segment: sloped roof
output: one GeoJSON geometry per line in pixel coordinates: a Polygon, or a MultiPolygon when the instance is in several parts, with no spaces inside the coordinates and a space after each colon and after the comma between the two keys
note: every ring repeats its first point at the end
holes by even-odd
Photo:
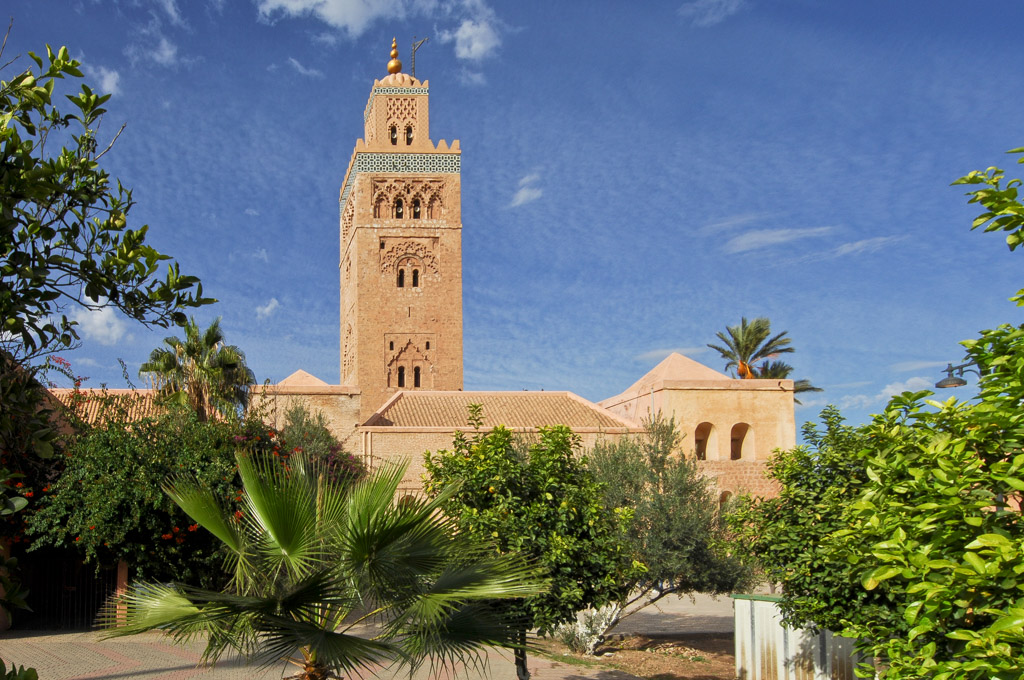
{"type": "Polygon", "coordinates": [[[296,371],[278,383],[278,386],[302,387],[315,386],[319,387],[328,386],[328,383],[301,369],[296,371]]]}
{"type": "Polygon", "coordinates": [[[602,404],[621,401],[649,391],[661,383],[668,381],[731,381],[731,378],[677,352],[673,352],[637,381],[619,395],[602,400],[602,404]]]}
{"type": "Polygon", "coordinates": [[[417,427],[435,427],[455,429],[466,429],[470,403],[482,405],[483,427],[488,429],[500,425],[512,428],[532,428],[559,424],[575,429],[596,429],[631,428],[635,425],[570,392],[527,392],[404,391],[397,394],[366,422],[367,426],[417,427]]]}
{"type": "Polygon", "coordinates": [[[164,410],[156,402],[156,391],[149,389],[93,389],[85,388],[77,390],[66,388],[49,389],[50,394],[89,425],[93,425],[103,422],[105,415],[110,416],[113,409],[124,409],[124,420],[131,422],[158,415],[164,410]]]}

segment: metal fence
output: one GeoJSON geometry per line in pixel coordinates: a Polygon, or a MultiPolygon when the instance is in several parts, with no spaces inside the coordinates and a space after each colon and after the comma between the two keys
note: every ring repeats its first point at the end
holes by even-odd
{"type": "Polygon", "coordinates": [[[865,660],[854,649],[854,640],[837,636],[827,631],[815,633],[805,629],[793,629],[783,626],[777,603],[780,597],[757,595],[733,595],[734,603],[736,672],[738,680],[855,680],[854,668],[865,660]]]}

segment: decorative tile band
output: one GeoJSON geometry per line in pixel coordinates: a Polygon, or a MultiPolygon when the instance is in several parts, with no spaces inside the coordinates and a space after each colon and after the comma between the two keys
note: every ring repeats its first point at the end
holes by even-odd
{"type": "Polygon", "coordinates": [[[425,87],[374,87],[372,91],[364,112],[364,123],[368,120],[374,99],[378,95],[429,95],[429,88],[425,87]]]}
{"type": "Polygon", "coordinates": [[[340,198],[340,214],[343,214],[354,179],[359,173],[381,173],[414,174],[432,173],[447,174],[461,174],[461,156],[457,154],[431,153],[364,153],[357,153],[340,198]]]}

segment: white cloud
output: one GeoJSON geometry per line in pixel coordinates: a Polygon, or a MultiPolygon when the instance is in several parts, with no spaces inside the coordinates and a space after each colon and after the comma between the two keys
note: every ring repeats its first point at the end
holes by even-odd
{"type": "Polygon", "coordinates": [[[501,44],[501,39],[491,20],[485,16],[477,19],[466,18],[454,32],[443,32],[440,38],[443,43],[455,42],[455,54],[457,58],[466,60],[479,61],[493,55],[501,44]]]}
{"type": "Polygon", "coordinates": [[[898,395],[906,391],[917,391],[925,389],[934,389],[935,380],[916,376],[901,382],[896,382],[888,384],[880,391],[877,398],[880,400],[886,400],[893,396],[898,395]]]}
{"type": "MultiPolygon", "coordinates": [[[[73,315],[73,320],[77,322],[80,333],[84,338],[94,340],[105,346],[112,346],[117,344],[123,339],[131,339],[127,322],[118,316],[113,307],[104,307],[94,311],[83,309],[78,310],[73,315]]],[[[100,300],[101,304],[106,301],[100,300]]]]}
{"type": "Polygon", "coordinates": [[[876,237],[848,243],[842,244],[835,249],[834,256],[854,255],[869,252],[874,252],[893,242],[901,240],[904,237],[894,236],[886,236],[882,237],[876,237]]]}
{"type": "Polygon", "coordinates": [[[802,239],[824,236],[832,231],[833,227],[814,227],[812,228],[797,228],[754,230],[738,235],[728,240],[724,248],[725,252],[731,254],[749,251],[802,239]]]}
{"type": "Polygon", "coordinates": [[[248,208],[243,212],[248,216],[257,216],[260,214],[259,211],[253,208],[248,208]]]}
{"type": "Polygon", "coordinates": [[[269,263],[269,256],[267,250],[264,248],[260,248],[251,255],[255,259],[260,260],[266,263],[269,263]]]}
{"type": "Polygon", "coordinates": [[[256,307],[257,318],[264,319],[271,315],[279,306],[279,301],[275,298],[271,298],[269,302],[265,305],[256,307]]]}
{"type": "Polygon", "coordinates": [[[908,361],[906,362],[901,362],[891,365],[889,369],[899,372],[917,371],[929,368],[944,367],[949,363],[945,361],[908,361]]]}
{"type": "Polygon", "coordinates": [[[83,68],[87,76],[95,81],[95,86],[94,91],[106,94],[116,95],[120,93],[119,85],[120,75],[117,70],[108,69],[102,66],[96,67],[84,66],[83,68]]]}
{"type": "Polygon", "coordinates": [[[486,78],[482,72],[469,70],[470,69],[462,69],[459,74],[460,81],[465,85],[476,86],[481,86],[486,84],[486,78]]]}
{"type": "Polygon", "coordinates": [[[299,61],[292,57],[288,57],[287,61],[298,73],[306,77],[323,78],[324,76],[323,72],[314,68],[308,68],[302,65],[299,61]]]}
{"type": "Polygon", "coordinates": [[[256,5],[261,18],[272,21],[277,16],[284,16],[290,18],[312,16],[333,27],[344,30],[350,37],[358,37],[375,21],[382,18],[395,19],[402,19],[408,14],[422,12],[426,6],[436,4],[431,2],[411,2],[407,0],[375,0],[371,2],[364,0],[256,0],[256,5]]]}
{"type": "Polygon", "coordinates": [[[338,44],[340,38],[334,33],[324,31],[311,36],[314,43],[320,44],[332,47],[338,44]]]}
{"type": "Polygon", "coordinates": [[[146,42],[137,42],[126,48],[125,52],[133,62],[141,60],[149,60],[164,66],[174,66],[178,60],[176,45],[163,36],[144,31],[146,42]]]}
{"type": "Polygon", "coordinates": [[[686,20],[690,20],[694,26],[705,27],[716,25],[737,12],[745,6],[745,0],[691,0],[681,6],[678,11],[679,16],[686,20]]]}
{"type": "Polygon", "coordinates": [[[177,6],[176,0],[157,0],[158,3],[167,15],[172,24],[179,26],[184,24],[179,10],[177,6]]]}
{"type": "Polygon", "coordinates": [[[679,347],[675,348],[664,348],[647,351],[633,357],[636,361],[648,362],[652,361],[659,362],[673,353],[678,353],[690,357],[707,352],[709,348],[705,347],[679,347]]]}
{"type": "Polygon", "coordinates": [[[543,195],[543,190],[535,185],[540,179],[539,173],[532,173],[525,176],[519,180],[519,189],[513,197],[508,207],[512,208],[520,206],[538,199],[543,195]]]}

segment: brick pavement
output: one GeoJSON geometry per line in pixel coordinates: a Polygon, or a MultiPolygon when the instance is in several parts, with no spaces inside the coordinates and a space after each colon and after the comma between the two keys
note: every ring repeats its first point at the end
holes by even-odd
{"type": "MultiPolygon", "coordinates": [[[[237,658],[225,660],[212,669],[197,667],[203,646],[197,641],[179,647],[158,633],[104,640],[98,632],[53,632],[9,631],[0,637],[0,656],[9,666],[13,663],[37,668],[41,680],[86,680],[139,678],[145,680],[279,680],[294,673],[293,667],[282,663],[265,669],[249,666],[237,658]]],[[[626,619],[615,632],[657,634],[732,631],[732,603],[730,599],[698,597],[695,603],[686,598],[669,600],[626,619]]],[[[534,680],[635,680],[627,673],[565,664],[531,655],[530,666],[534,680]]],[[[488,654],[489,665],[486,674],[479,671],[461,672],[456,676],[474,680],[485,677],[495,680],[516,680],[510,653],[493,651],[488,654]]],[[[407,671],[383,669],[371,675],[379,680],[409,677],[407,671]]],[[[425,667],[410,680],[431,680],[429,669],[425,667]]]]}

